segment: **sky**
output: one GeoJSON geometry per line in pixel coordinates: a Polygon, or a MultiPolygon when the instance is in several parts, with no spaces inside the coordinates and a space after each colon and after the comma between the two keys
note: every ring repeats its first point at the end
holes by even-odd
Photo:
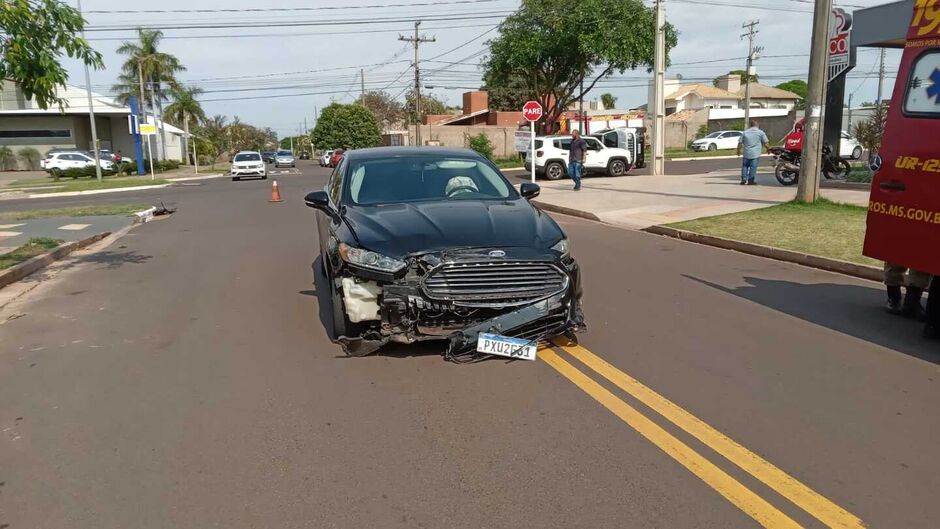
{"type": "MultiPolygon", "coordinates": [[[[88,22],[86,37],[104,56],[105,69],[91,71],[92,90],[107,95],[125,59],[115,52],[123,40],[133,40],[135,26],[164,28],[163,51],[176,55],[188,69],[177,77],[186,84],[198,85],[207,92],[201,97],[207,115],[223,114],[260,127],[272,127],[281,137],[298,133],[304,126],[313,129],[316,112],[333,101],[352,102],[358,95],[364,78],[366,90],[383,89],[401,99],[413,80],[411,43],[400,41],[399,35],[414,36],[414,20],[422,19],[420,34],[435,41],[420,44],[422,82],[430,93],[452,105],[460,105],[462,93],[480,85],[479,63],[486,53],[486,40],[497,36],[499,21],[518,7],[519,0],[294,0],[290,2],[269,0],[163,0],[158,3],[140,0],[84,0],[82,7],[88,22]]],[[[747,45],[742,24],[759,19],[756,45],[764,47],[762,56],[755,64],[762,82],[771,86],[790,79],[806,79],[813,0],[665,0],[667,20],[679,31],[679,43],[671,52],[667,79],[681,75],[683,82],[708,82],[714,77],[744,67],[747,45]]],[[[636,69],[599,83],[587,100],[609,91],[618,98],[617,108],[632,108],[646,102],[649,73],[636,69]]],[[[879,52],[870,49],[859,52],[856,69],[849,73],[846,93],[854,93],[853,103],[876,99],[879,52]]],[[[886,53],[884,97],[890,97],[901,52],[892,49],[886,53]]],[[[65,60],[72,85],[85,87],[83,66],[75,60],[65,60]]],[[[853,0],[846,10],[880,4],[872,0],[853,0]]]]}

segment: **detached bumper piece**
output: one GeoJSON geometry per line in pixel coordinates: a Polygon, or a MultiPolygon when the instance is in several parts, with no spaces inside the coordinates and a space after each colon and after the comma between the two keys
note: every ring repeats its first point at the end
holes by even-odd
{"type": "Polygon", "coordinates": [[[352,357],[370,354],[389,342],[406,343],[433,340],[446,341],[445,359],[459,363],[475,362],[492,356],[475,351],[480,332],[524,339],[532,345],[563,334],[571,336],[585,328],[580,302],[581,290],[579,266],[572,258],[549,255],[529,249],[507,250],[505,258],[494,258],[475,250],[423,255],[413,259],[408,269],[399,278],[381,278],[367,272],[346,268],[339,281],[349,324],[346,335],[336,339],[352,357]],[[374,296],[356,295],[365,291],[375,292],[374,296]]]}

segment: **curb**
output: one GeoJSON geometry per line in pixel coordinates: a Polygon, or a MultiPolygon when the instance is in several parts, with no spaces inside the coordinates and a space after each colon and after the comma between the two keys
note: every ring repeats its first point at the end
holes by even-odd
{"type": "Polygon", "coordinates": [[[110,235],[112,232],[103,232],[78,241],[67,242],[44,254],[32,258],[24,262],[14,266],[0,273],[0,288],[20,280],[77,250],[81,249],[94,243],[110,235]]]}
{"type": "MultiPolygon", "coordinates": [[[[739,156],[735,155],[720,155],[718,156],[698,156],[675,158],[666,158],[666,161],[672,161],[676,162],[687,161],[720,160],[724,160],[740,158],[739,156]]],[[[767,154],[762,154],[759,158],[766,158],[772,156],[767,154]]]]}
{"type": "Polygon", "coordinates": [[[766,258],[798,264],[805,266],[879,282],[883,281],[884,275],[883,270],[876,267],[852,263],[819,256],[750,243],[717,237],[661,226],[652,226],[641,231],[739,252],[766,258]]]}
{"type": "Polygon", "coordinates": [[[223,174],[219,173],[221,174],[202,175],[191,176],[174,178],[172,177],[164,179],[168,180],[171,183],[204,180],[211,179],[222,178],[230,176],[229,174],[223,174]]]}
{"type": "Polygon", "coordinates": [[[582,218],[589,220],[600,222],[603,222],[598,216],[590,212],[575,209],[535,200],[531,200],[530,203],[542,210],[549,211],[582,218]]]}
{"type": "Polygon", "coordinates": [[[93,190],[52,193],[38,194],[29,194],[26,198],[32,199],[62,197],[81,196],[112,193],[128,191],[135,191],[153,189],[159,189],[168,187],[172,184],[155,185],[133,186],[109,189],[93,190]]]}

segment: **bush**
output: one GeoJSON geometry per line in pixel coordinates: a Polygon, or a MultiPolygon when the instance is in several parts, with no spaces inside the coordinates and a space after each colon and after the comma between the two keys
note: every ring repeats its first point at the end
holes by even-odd
{"type": "Polygon", "coordinates": [[[474,136],[470,136],[468,139],[469,148],[489,159],[493,158],[494,147],[486,134],[482,132],[474,136]]]}
{"type": "Polygon", "coordinates": [[[69,168],[62,171],[61,175],[68,178],[76,179],[80,177],[92,177],[96,176],[95,166],[90,166],[78,168],[69,168]]]}
{"type": "Polygon", "coordinates": [[[156,160],[153,162],[154,172],[163,172],[178,169],[180,165],[180,162],[176,160],[156,160]]]}
{"type": "Polygon", "coordinates": [[[16,158],[13,152],[9,147],[5,146],[0,146],[0,170],[11,170],[16,169],[16,158]]]}
{"type": "Polygon", "coordinates": [[[30,170],[37,170],[39,167],[39,163],[41,156],[37,149],[30,147],[26,147],[18,150],[17,156],[23,164],[30,170]]]}
{"type": "Polygon", "coordinates": [[[120,163],[116,164],[114,169],[116,174],[122,174],[128,176],[132,174],[136,174],[137,170],[136,161],[132,159],[123,159],[120,163]]]}

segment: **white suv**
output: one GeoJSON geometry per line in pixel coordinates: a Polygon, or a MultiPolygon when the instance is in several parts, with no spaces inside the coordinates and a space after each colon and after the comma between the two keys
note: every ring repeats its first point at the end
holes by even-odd
{"type": "MultiPolygon", "coordinates": [[[[94,167],[95,164],[93,156],[89,156],[79,151],[60,151],[48,154],[46,158],[40,161],[41,168],[55,176],[61,175],[66,169],[77,168],[94,167]]],[[[113,162],[101,159],[100,164],[103,171],[113,171],[113,162]]]]}
{"type": "Polygon", "coordinates": [[[254,151],[241,151],[234,156],[231,167],[232,180],[236,181],[240,180],[242,176],[257,176],[263,179],[267,179],[266,165],[260,152],[254,151]]]}
{"type": "MultiPolygon", "coordinates": [[[[550,180],[558,180],[567,176],[567,169],[570,145],[573,137],[569,135],[554,135],[535,138],[535,145],[536,149],[535,160],[536,174],[550,180]]],[[[611,176],[624,176],[634,165],[634,159],[632,153],[626,149],[607,147],[596,138],[588,136],[582,136],[587,145],[584,167],[584,174],[595,173],[601,173],[611,176]]],[[[526,167],[531,169],[531,151],[526,151],[526,167]]]]}

